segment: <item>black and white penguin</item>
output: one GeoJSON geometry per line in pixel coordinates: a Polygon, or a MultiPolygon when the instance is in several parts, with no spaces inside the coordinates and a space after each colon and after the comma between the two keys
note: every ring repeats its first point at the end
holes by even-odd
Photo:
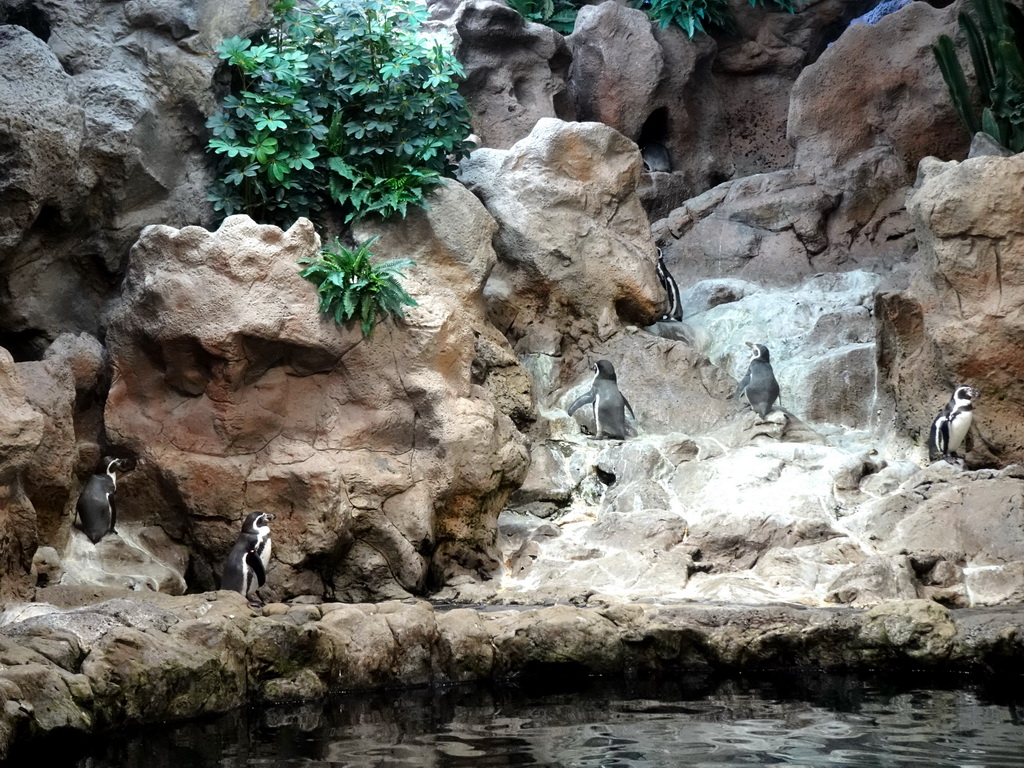
{"type": "Polygon", "coordinates": [[[969,386],[958,386],[954,391],[951,398],[932,423],[929,435],[928,445],[930,462],[942,458],[951,463],[958,458],[956,452],[964,442],[973,420],[973,400],[979,396],[979,391],[969,386]]]}
{"type": "Polygon", "coordinates": [[[117,473],[130,471],[133,467],[133,461],[108,456],[103,459],[102,466],[103,472],[92,475],[86,484],[77,502],[76,509],[81,528],[93,544],[97,544],[108,533],[115,532],[116,520],[115,494],[117,482],[117,473]]]}
{"type": "Polygon", "coordinates": [[[599,438],[603,435],[620,440],[626,438],[625,409],[629,409],[630,415],[635,421],[636,417],[630,405],[619,389],[613,364],[607,360],[599,360],[594,365],[595,376],[590,391],[576,399],[569,407],[568,413],[571,417],[582,405],[593,403],[595,422],[595,436],[599,438]]]}
{"type": "Polygon", "coordinates": [[[657,275],[668,297],[668,301],[665,313],[661,316],[660,321],[683,321],[683,312],[678,285],[666,266],[662,249],[658,247],[657,275]]]}
{"type": "Polygon", "coordinates": [[[276,516],[255,510],[247,516],[243,523],[238,537],[224,564],[221,583],[221,589],[236,591],[244,596],[264,585],[271,555],[271,539],[269,523],[276,516]]]}
{"type": "Polygon", "coordinates": [[[744,395],[752,410],[764,419],[771,410],[780,393],[779,386],[770,363],[770,354],[768,349],[765,345],[746,342],[752,351],[747,371],[737,388],[735,396],[738,401],[744,395]]]}

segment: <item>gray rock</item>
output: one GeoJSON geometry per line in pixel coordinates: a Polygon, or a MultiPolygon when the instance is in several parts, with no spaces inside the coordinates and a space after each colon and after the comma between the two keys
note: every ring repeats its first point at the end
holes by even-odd
{"type": "Polygon", "coordinates": [[[556,117],[567,120],[574,120],[574,109],[568,96],[566,83],[571,55],[562,36],[544,25],[525,22],[517,12],[502,3],[485,0],[466,0],[456,3],[430,3],[431,11],[453,33],[455,54],[466,72],[466,81],[459,89],[469,104],[474,132],[480,139],[481,146],[505,149],[527,136],[540,118],[556,117]]]}
{"type": "Polygon", "coordinates": [[[908,558],[899,556],[875,555],[847,569],[828,585],[826,599],[830,602],[849,604],[862,607],[894,600],[911,600],[918,597],[918,585],[908,558]]]}

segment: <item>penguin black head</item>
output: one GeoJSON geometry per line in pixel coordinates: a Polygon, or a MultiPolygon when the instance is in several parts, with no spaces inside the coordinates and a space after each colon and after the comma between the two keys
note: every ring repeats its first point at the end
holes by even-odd
{"type": "Polygon", "coordinates": [[[607,360],[598,360],[593,366],[597,379],[602,379],[616,381],[616,375],[613,364],[607,360]]]}
{"type": "Polygon", "coordinates": [[[975,388],[968,386],[958,386],[954,391],[952,398],[953,401],[959,403],[970,403],[976,398],[980,396],[980,392],[975,388]]]}
{"type": "Polygon", "coordinates": [[[119,458],[111,456],[105,456],[102,461],[101,469],[103,473],[110,475],[118,472],[123,473],[130,472],[136,468],[136,463],[134,459],[128,458],[119,458]]]}
{"type": "Polygon", "coordinates": [[[750,361],[759,360],[770,364],[770,353],[768,349],[765,345],[746,342],[747,346],[752,349],[750,361]]]}
{"type": "Polygon", "coordinates": [[[265,513],[258,511],[252,511],[246,518],[242,526],[242,532],[256,534],[260,528],[265,528],[269,530],[269,522],[275,518],[274,514],[265,513]]]}

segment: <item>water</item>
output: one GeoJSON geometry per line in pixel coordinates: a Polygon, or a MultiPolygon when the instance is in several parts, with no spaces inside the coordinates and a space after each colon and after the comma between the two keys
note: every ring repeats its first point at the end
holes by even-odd
{"type": "Polygon", "coordinates": [[[643,682],[571,681],[560,691],[526,682],[497,689],[472,688],[338,697],[326,703],[240,712],[204,722],[154,728],[80,745],[87,755],[72,764],[86,768],[234,768],[244,766],[301,766],[483,768],[490,766],[559,766],[659,768],[663,766],[854,766],[864,768],[905,766],[977,768],[1024,767],[1024,678],[1017,676],[979,683],[969,678],[938,680],[932,677],[870,679],[805,673],[721,680],[699,677],[643,682]]]}

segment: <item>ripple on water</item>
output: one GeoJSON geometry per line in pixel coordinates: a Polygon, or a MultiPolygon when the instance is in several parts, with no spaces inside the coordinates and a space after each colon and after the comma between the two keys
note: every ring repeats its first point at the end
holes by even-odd
{"type": "MultiPolygon", "coordinates": [[[[215,722],[177,726],[109,739],[77,763],[84,768],[123,768],[279,766],[349,768],[478,768],[518,766],[628,768],[777,766],[883,768],[1021,768],[1024,764],[1024,687],[1020,678],[1002,682],[999,687],[922,688],[915,682],[865,682],[854,678],[818,675],[802,681],[789,677],[721,681],[698,678],[632,684],[628,690],[607,681],[591,682],[586,690],[554,694],[518,688],[474,688],[341,698],[300,709],[277,708],[260,713],[235,713],[215,722]]],[[[33,768],[41,764],[34,754],[33,768]]]]}

